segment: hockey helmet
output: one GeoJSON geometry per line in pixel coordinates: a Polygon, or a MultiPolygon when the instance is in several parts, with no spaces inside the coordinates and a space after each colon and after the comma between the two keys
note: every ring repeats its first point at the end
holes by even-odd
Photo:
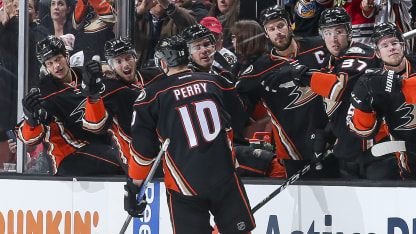
{"type": "Polygon", "coordinates": [[[189,54],[186,42],[181,36],[175,35],[170,37],[162,39],[158,43],[155,48],[155,52],[154,57],[156,65],[160,66],[161,59],[164,59],[166,61],[167,67],[174,67],[179,65],[183,65],[189,63],[189,54]]]}
{"type": "Polygon", "coordinates": [[[371,39],[374,45],[377,46],[378,41],[384,37],[387,36],[392,36],[398,38],[400,42],[404,42],[404,40],[403,36],[401,32],[395,24],[387,22],[389,23],[382,23],[375,26],[374,25],[373,31],[373,35],[372,33],[371,39]]]}
{"type": "Polygon", "coordinates": [[[280,7],[277,5],[275,5],[267,8],[261,11],[260,20],[261,24],[262,22],[263,27],[269,22],[276,19],[285,19],[288,25],[291,23],[290,18],[288,12],[284,9],[280,7]]]}
{"type": "Polygon", "coordinates": [[[42,64],[44,64],[46,60],[47,60],[59,54],[61,54],[65,57],[67,55],[67,51],[64,42],[60,39],[52,35],[50,35],[36,43],[36,54],[38,61],[42,64]]]}
{"type": "Polygon", "coordinates": [[[323,28],[341,25],[344,25],[348,33],[350,33],[352,29],[351,22],[352,24],[352,19],[351,17],[346,10],[342,7],[335,7],[333,8],[328,8],[323,11],[319,20],[319,26],[320,30],[323,30],[323,28]]]}
{"type": "Polygon", "coordinates": [[[193,25],[188,27],[183,30],[182,36],[188,45],[194,42],[207,37],[214,45],[217,43],[213,34],[208,28],[203,25],[199,24],[195,24],[193,25]]]}
{"type": "Polygon", "coordinates": [[[122,37],[118,38],[115,38],[110,40],[106,42],[104,48],[105,52],[105,56],[107,60],[108,61],[120,55],[128,53],[135,55],[136,55],[136,53],[132,46],[131,42],[130,41],[127,37],[122,37]]]}

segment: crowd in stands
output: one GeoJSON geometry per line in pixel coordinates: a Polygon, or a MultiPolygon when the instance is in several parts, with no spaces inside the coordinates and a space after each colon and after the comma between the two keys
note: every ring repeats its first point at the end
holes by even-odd
{"type": "Polygon", "coordinates": [[[416,170],[416,147],[408,146],[408,153],[392,153],[375,161],[369,153],[376,143],[392,140],[402,140],[416,144],[416,105],[410,90],[416,86],[409,81],[416,74],[413,70],[415,45],[413,37],[403,38],[403,34],[415,29],[416,7],[408,0],[347,0],[292,0],[280,1],[284,6],[277,6],[275,0],[137,0],[131,21],[134,30],[130,38],[116,38],[114,29],[117,22],[116,0],[28,0],[29,25],[28,78],[28,92],[23,101],[25,120],[17,118],[18,75],[19,0],[1,0],[0,5],[0,102],[3,106],[0,116],[0,163],[16,162],[16,144],[7,138],[6,131],[13,129],[20,140],[29,146],[25,172],[32,173],[71,176],[83,175],[124,174],[139,157],[129,148],[132,138],[130,131],[133,111],[127,108],[132,106],[140,90],[154,84],[154,79],[165,74],[157,54],[159,42],[163,39],[178,35],[188,43],[189,70],[220,75],[233,84],[245,110],[244,126],[233,126],[235,151],[239,167],[236,171],[242,176],[255,176],[286,178],[313,161],[314,153],[328,154],[324,160],[313,166],[310,178],[406,179],[415,177],[411,169],[416,170]],[[389,79],[390,75],[380,69],[395,71],[393,78],[403,81],[394,90],[404,96],[394,98],[395,108],[383,109],[381,94],[390,95],[372,89],[370,78],[389,79]],[[266,132],[267,140],[262,134],[261,143],[272,147],[259,148],[252,145],[254,132],[266,132]],[[392,61],[384,54],[386,49],[396,48],[401,61],[392,61]],[[396,124],[399,118],[388,114],[396,111],[411,119],[409,123],[396,124]],[[374,40],[375,29],[387,31],[374,40]],[[385,42],[385,35],[393,35],[397,40],[385,42]],[[96,75],[105,73],[106,79],[95,80],[96,75]],[[338,24],[330,24],[325,14],[338,24]],[[369,90],[358,90],[356,83],[369,90]],[[100,170],[91,170],[90,165],[98,166],[100,170]],[[50,61],[58,55],[61,61],[50,61]],[[401,134],[400,127],[410,134],[401,134]],[[379,69],[365,73],[368,68],[379,69]],[[316,148],[320,140],[325,142],[316,148]],[[72,96],[77,92],[83,95],[72,96]]]}

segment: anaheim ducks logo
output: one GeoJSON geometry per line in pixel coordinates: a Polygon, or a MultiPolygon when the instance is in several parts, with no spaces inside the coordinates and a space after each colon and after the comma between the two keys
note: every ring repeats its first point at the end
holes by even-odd
{"type": "Polygon", "coordinates": [[[80,102],[78,106],[71,112],[70,117],[74,117],[75,115],[76,121],[74,122],[82,122],[82,120],[85,115],[86,103],[87,99],[85,98],[84,100],[80,102]],[[77,116],[78,115],[80,116],[77,116]]]}
{"type": "Polygon", "coordinates": [[[408,104],[404,103],[398,108],[397,108],[396,112],[403,111],[406,113],[400,118],[403,119],[407,122],[395,128],[395,130],[412,130],[416,129],[416,111],[415,104],[408,104]]]}
{"type": "Polygon", "coordinates": [[[305,104],[306,104],[312,100],[316,97],[317,97],[317,94],[313,92],[312,91],[309,87],[295,87],[291,92],[289,95],[289,96],[293,96],[295,97],[291,103],[284,108],[287,109],[293,109],[304,105],[305,104]]]}
{"type": "Polygon", "coordinates": [[[301,0],[297,2],[294,10],[296,14],[300,17],[305,18],[312,18],[316,13],[316,2],[313,0],[301,0]]]}
{"type": "Polygon", "coordinates": [[[146,95],[146,93],[145,89],[141,89],[143,90],[140,90],[140,92],[136,100],[135,101],[135,102],[139,102],[145,99],[146,95]]]}

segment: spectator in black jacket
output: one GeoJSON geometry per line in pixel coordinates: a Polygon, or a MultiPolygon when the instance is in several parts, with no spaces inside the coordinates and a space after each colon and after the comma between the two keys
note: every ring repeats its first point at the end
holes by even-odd
{"type": "Polygon", "coordinates": [[[195,1],[191,0],[172,0],[172,2],[174,2],[176,6],[185,8],[186,9],[191,10],[195,15],[195,19],[199,22],[205,17],[208,15],[208,11],[205,5],[198,0],[195,1]]]}

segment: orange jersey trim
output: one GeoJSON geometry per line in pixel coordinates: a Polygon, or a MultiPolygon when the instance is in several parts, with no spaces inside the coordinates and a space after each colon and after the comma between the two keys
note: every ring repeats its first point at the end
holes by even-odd
{"type": "Polygon", "coordinates": [[[415,104],[416,102],[416,77],[411,77],[413,78],[403,79],[402,84],[402,91],[405,97],[406,103],[409,104],[415,104]]]}

